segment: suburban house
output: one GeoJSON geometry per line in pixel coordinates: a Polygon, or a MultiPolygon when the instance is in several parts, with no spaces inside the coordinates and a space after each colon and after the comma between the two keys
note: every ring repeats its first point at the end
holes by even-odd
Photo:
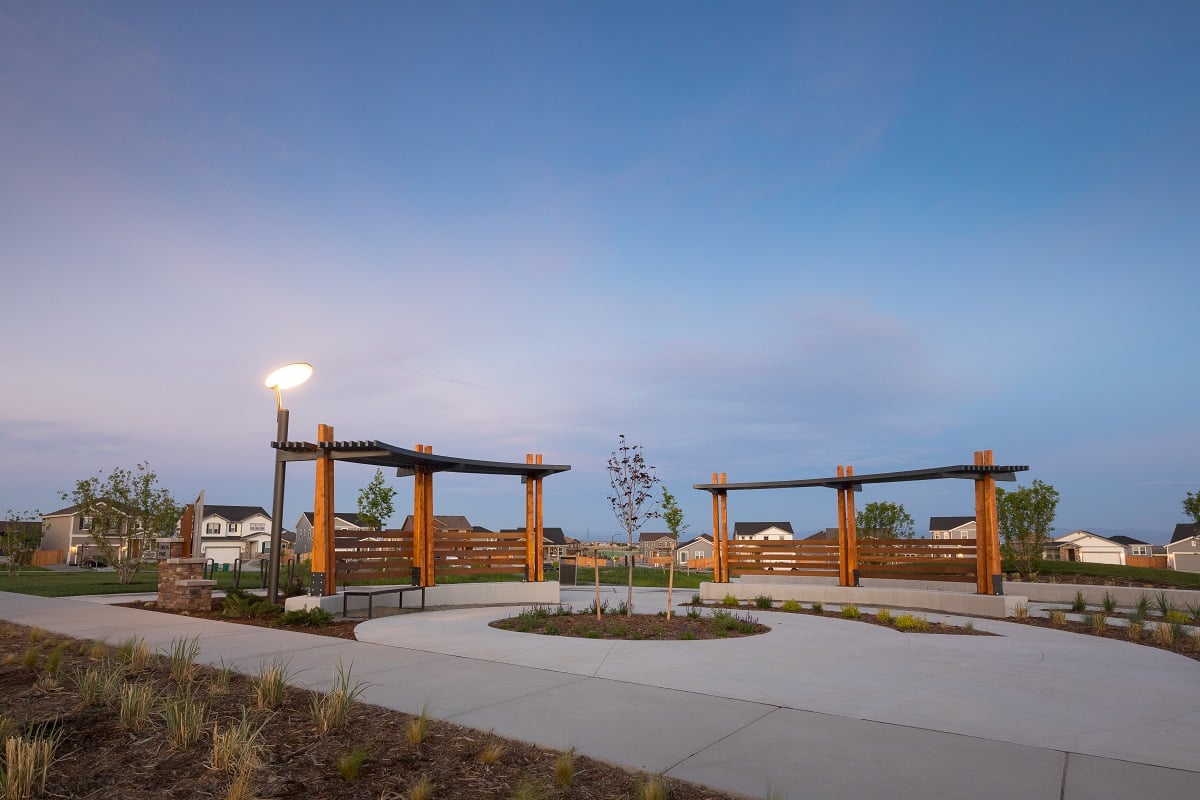
{"type": "Polygon", "coordinates": [[[678,545],[675,552],[676,564],[681,567],[686,567],[691,563],[698,561],[708,560],[708,566],[711,567],[711,560],[714,554],[713,538],[711,534],[701,534],[696,537],[678,545]]]}
{"type": "Polygon", "coordinates": [[[200,542],[198,556],[213,560],[217,565],[234,564],[238,559],[247,560],[270,554],[271,516],[260,506],[222,505],[205,505],[202,510],[203,516],[199,522],[200,542]]]}
{"type": "MultiPolygon", "coordinates": [[[[295,537],[297,554],[303,555],[312,551],[314,519],[313,512],[304,512],[296,523],[295,537]]],[[[334,512],[334,531],[354,531],[373,530],[361,523],[357,512],[334,512]]]]}
{"type": "Polygon", "coordinates": [[[1166,548],[1161,545],[1154,545],[1132,537],[1121,535],[1114,535],[1109,538],[1125,547],[1125,565],[1130,566],[1141,566],[1159,568],[1169,568],[1169,562],[1166,548]]]}
{"type": "Polygon", "coordinates": [[[734,522],[733,539],[746,540],[791,540],[796,537],[790,522],[734,522]]]}
{"type": "MultiPolygon", "coordinates": [[[[566,554],[570,543],[561,527],[543,527],[542,532],[543,555],[546,562],[557,562],[560,557],[566,554]]],[[[525,528],[511,528],[509,529],[502,529],[501,533],[524,533],[525,528]]]]}
{"type": "Polygon", "coordinates": [[[1043,556],[1049,560],[1072,561],[1124,565],[1126,552],[1125,545],[1103,536],[1084,530],[1076,530],[1052,540],[1045,545],[1043,556]]]}
{"type": "Polygon", "coordinates": [[[1181,523],[1176,525],[1170,541],[1166,546],[1167,557],[1171,568],[1183,571],[1200,572],[1200,527],[1195,523],[1181,523]]]}
{"type": "Polygon", "coordinates": [[[929,527],[931,538],[936,539],[975,539],[977,531],[976,520],[974,516],[936,516],[930,518],[929,527]]]}
{"type": "MultiPolygon", "coordinates": [[[[434,532],[448,531],[474,532],[475,528],[464,515],[434,515],[433,519],[434,525],[434,532]]],[[[410,532],[414,530],[413,515],[407,515],[400,530],[410,532]]]]}
{"type": "Polygon", "coordinates": [[[670,552],[671,548],[675,541],[670,533],[662,532],[646,533],[648,532],[639,533],[638,548],[643,555],[648,557],[670,552]]]}
{"type": "MultiPolygon", "coordinates": [[[[92,516],[83,514],[79,506],[74,505],[43,515],[43,536],[41,549],[50,550],[57,550],[63,553],[65,562],[70,565],[82,565],[99,563],[103,558],[101,549],[97,546],[92,536],[92,516]]],[[[124,530],[127,523],[122,523],[121,530],[108,532],[105,537],[109,543],[124,553],[124,530]]],[[[133,547],[140,550],[140,542],[131,542],[133,547]]],[[[141,556],[139,551],[135,556],[141,556]]]]}

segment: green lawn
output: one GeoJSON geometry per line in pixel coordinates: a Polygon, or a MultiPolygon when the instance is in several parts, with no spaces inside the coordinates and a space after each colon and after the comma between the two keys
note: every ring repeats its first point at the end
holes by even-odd
{"type": "MultiPolygon", "coordinates": [[[[668,570],[650,567],[634,567],[634,585],[641,587],[668,587],[668,570]]],[[[712,581],[712,572],[683,572],[676,570],[674,581],[675,588],[690,589],[698,589],[702,581],[712,581]]],[[[625,567],[600,567],[600,584],[625,586],[627,582],[627,572],[625,567]]],[[[578,569],[576,585],[584,586],[593,584],[595,580],[595,571],[591,567],[578,569]]],[[[546,578],[550,578],[549,571],[546,578]]]]}
{"type": "MultiPolygon", "coordinates": [[[[1200,588],[1200,573],[1163,569],[1077,562],[1047,560],[1042,562],[1041,575],[1061,577],[1061,582],[1070,582],[1071,575],[1082,575],[1098,577],[1108,577],[1142,582],[1166,587],[1177,586],[1188,588],[1200,588]]],[[[1002,568],[1007,572],[1014,572],[1012,565],[1006,562],[1002,568]]]]}
{"type": "Polygon", "coordinates": [[[11,578],[0,571],[0,591],[4,591],[50,597],[127,593],[157,592],[157,567],[144,565],[138,572],[134,583],[127,585],[118,584],[116,572],[86,570],[66,572],[52,571],[35,568],[24,568],[18,576],[11,578]]]}

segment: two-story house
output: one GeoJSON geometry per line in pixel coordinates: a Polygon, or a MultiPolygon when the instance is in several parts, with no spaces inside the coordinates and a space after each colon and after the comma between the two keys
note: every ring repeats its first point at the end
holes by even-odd
{"type": "Polygon", "coordinates": [[[239,559],[248,560],[258,556],[267,556],[270,552],[271,516],[260,506],[222,505],[204,504],[203,515],[199,522],[200,538],[200,552],[196,555],[212,559],[218,564],[232,564],[239,559]]]}
{"type": "Polygon", "coordinates": [[[930,534],[932,539],[975,540],[977,533],[976,517],[972,516],[935,516],[930,518],[929,525],[930,534]]]}
{"type": "Polygon", "coordinates": [[[794,531],[790,522],[734,522],[733,539],[746,540],[791,540],[795,538],[794,531]]]}
{"type": "MultiPolygon", "coordinates": [[[[314,512],[304,512],[296,523],[295,535],[296,551],[298,555],[303,555],[312,551],[314,521],[314,512]]],[[[363,524],[357,512],[334,512],[334,531],[368,531],[373,529],[363,524]]]]}
{"type": "MultiPolygon", "coordinates": [[[[81,506],[73,505],[43,515],[43,530],[42,549],[62,551],[66,565],[97,565],[103,563],[104,556],[94,537],[93,515],[83,513],[81,506]]],[[[126,543],[127,522],[122,522],[119,529],[105,532],[104,539],[124,556],[127,546],[137,550],[132,557],[140,557],[141,542],[136,539],[126,543]]],[[[106,505],[106,501],[100,501],[100,505],[106,505]]]]}
{"type": "Polygon", "coordinates": [[[711,568],[714,550],[712,535],[705,533],[679,544],[674,552],[677,566],[683,568],[699,564],[700,568],[711,568]]]}
{"type": "Polygon", "coordinates": [[[1176,525],[1170,541],[1166,546],[1167,557],[1171,568],[1183,571],[1200,572],[1200,527],[1195,523],[1181,523],[1176,525]]]}

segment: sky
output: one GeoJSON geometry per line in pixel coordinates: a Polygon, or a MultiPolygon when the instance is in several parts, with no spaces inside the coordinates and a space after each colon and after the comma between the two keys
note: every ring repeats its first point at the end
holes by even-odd
{"type": "MultiPolygon", "coordinates": [[[[301,359],[315,366],[311,381],[284,394],[294,439],[315,439],[318,423],[333,424],[338,439],[372,439],[464,457],[521,462],[529,451],[572,470],[545,480],[545,522],[583,539],[617,534],[604,464],[624,433],[683,505],[689,536],[711,529],[710,496],[690,488],[722,470],[731,482],[823,477],[848,464],[859,474],[967,463],[982,448],[1060,491],[1056,532],[1083,529],[1165,542],[1200,480],[1196,311],[1200,282],[1200,8],[1195,3],[415,2],[5,2],[0,5],[0,451],[0,509],[54,511],[79,478],[146,461],[181,502],[204,490],[207,504],[271,505],[275,398],[262,381],[276,366],[301,359]]],[[[525,493],[516,479],[445,475],[435,479],[435,509],[492,528],[522,525],[525,493]]],[[[836,524],[836,494],[826,488],[732,494],[730,521],[789,520],[801,534],[836,524]]],[[[857,502],[901,502],[925,531],[930,516],[974,513],[969,481],[867,486],[857,502]]],[[[289,467],[285,526],[313,507],[313,467],[289,467]]],[[[374,469],[343,464],[336,475],[337,510],[349,512],[374,469]]],[[[399,524],[412,502],[412,480],[392,477],[399,524]]]]}

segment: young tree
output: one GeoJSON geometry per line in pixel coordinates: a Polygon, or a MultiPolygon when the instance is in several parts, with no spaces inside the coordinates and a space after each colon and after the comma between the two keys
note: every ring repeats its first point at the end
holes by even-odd
{"type": "Polygon", "coordinates": [[[1185,514],[1191,518],[1195,524],[1200,525],[1200,490],[1195,493],[1188,491],[1182,503],[1182,508],[1185,514]]]}
{"type": "Polygon", "coordinates": [[[1012,490],[996,489],[999,531],[1003,540],[1002,551],[1004,557],[1010,559],[1023,580],[1036,578],[1041,566],[1044,547],[1049,538],[1060,494],[1053,487],[1039,480],[1034,480],[1030,486],[1012,490]]]}
{"type": "MultiPolygon", "coordinates": [[[[608,497],[616,518],[627,535],[628,550],[633,550],[633,535],[649,519],[659,516],[652,490],[659,481],[652,466],[646,464],[642,446],[628,443],[624,434],[620,434],[618,448],[612,452],[607,467],[612,492],[608,497]]],[[[627,592],[626,617],[632,614],[633,559],[627,561],[627,592]]]]}
{"type": "Polygon", "coordinates": [[[367,486],[360,490],[357,499],[357,504],[360,522],[376,530],[382,530],[385,522],[391,517],[394,512],[393,500],[396,493],[394,488],[387,486],[381,469],[377,469],[376,473],[367,486]]]}
{"type": "Polygon", "coordinates": [[[666,614],[668,621],[672,615],[673,576],[675,564],[675,550],[681,532],[686,529],[683,511],[678,505],[675,498],[664,484],[661,488],[662,495],[660,503],[662,511],[662,517],[669,530],[672,540],[669,571],[667,606],[666,614]]]}
{"type": "Polygon", "coordinates": [[[10,508],[3,523],[3,533],[0,537],[0,545],[6,557],[6,568],[8,577],[12,578],[19,574],[21,567],[31,564],[33,552],[39,547],[42,536],[42,525],[39,512],[14,512],[10,508]]]}
{"type": "Polygon", "coordinates": [[[78,481],[73,491],[61,493],[61,497],[79,507],[81,514],[90,521],[89,536],[107,562],[114,567],[120,584],[132,583],[140,566],[143,551],[153,548],[155,538],[173,535],[180,515],[180,506],[166,489],[157,486],[157,474],[143,461],[130,470],[116,467],[106,476],[102,471],[90,478],[78,481]]]}
{"type": "Polygon", "coordinates": [[[856,524],[857,536],[861,538],[878,536],[889,539],[902,538],[912,539],[915,534],[915,525],[913,517],[907,513],[903,505],[885,501],[878,501],[866,504],[856,515],[856,524]]]}

